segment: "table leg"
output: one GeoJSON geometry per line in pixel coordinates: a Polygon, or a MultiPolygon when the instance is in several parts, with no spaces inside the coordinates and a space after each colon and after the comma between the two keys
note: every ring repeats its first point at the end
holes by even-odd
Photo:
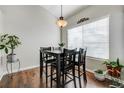
{"type": "Polygon", "coordinates": [[[57,71],[57,88],[60,88],[60,77],[61,79],[60,72],[60,55],[57,55],[57,69],[56,67],[57,71]]]}
{"type": "Polygon", "coordinates": [[[43,64],[42,53],[40,51],[40,79],[42,77],[43,71],[43,64]]]}

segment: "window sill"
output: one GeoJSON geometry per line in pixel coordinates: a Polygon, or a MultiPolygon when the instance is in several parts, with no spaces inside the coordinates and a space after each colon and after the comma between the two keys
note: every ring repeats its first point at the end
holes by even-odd
{"type": "Polygon", "coordinates": [[[89,56],[87,56],[88,59],[92,59],[98,61],[104,61],[108,59],[97,58],[89,56]]]}

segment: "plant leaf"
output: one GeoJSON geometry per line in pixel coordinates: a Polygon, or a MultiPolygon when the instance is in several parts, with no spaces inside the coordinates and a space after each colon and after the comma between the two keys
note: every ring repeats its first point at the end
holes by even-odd
{"type": "Polygon", "coordinates": [[[0,49],[4,49],[5,45],[0,45],[0,49]]]}
{"type": "Polygon", "coordinates": [[[8,54],[8,48],[6,47],[5,49],[5,53],[8,54]]]}

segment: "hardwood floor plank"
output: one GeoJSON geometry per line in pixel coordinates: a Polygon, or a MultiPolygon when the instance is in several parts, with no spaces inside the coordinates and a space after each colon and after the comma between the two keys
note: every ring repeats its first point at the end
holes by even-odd
{"type": "MultiPolygon", "coordinates": [[[[12,74],[3,76],[2,80],[0,82],[0,87],[3,88],[45,88],[45,78],[42,78],[40,79],[39,71],[40,72],[39,68],[35,68],[33,69],[28,70],[17,72],[19,73],[13,73],[13,74],[11,79],[11,75],[12,74]]],[[[86,87],[86,88],[90,87],[88,88],[103,88],[108,87],[108,83],[104,82],[102,82],[95,80],[95,79],[92,73],[87,72],[87,76],[88,80],[86,87]]],[[[73,81],[69,83],[66,87],[67,88],[74,88],[73,83],[73,81]]],[[[79,84],[77,79],[76,82],[79,88],[79,84]]],[[[81,81],[82,83],[83,85],[83,80],[81,81]]]]}

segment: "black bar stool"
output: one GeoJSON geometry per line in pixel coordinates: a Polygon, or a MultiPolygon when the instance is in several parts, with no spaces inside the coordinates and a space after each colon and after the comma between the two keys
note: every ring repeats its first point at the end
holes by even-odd
{"type": "MultiPolygon", "coordinates": [[[[61,58],[62,56],[61,61],[61,69],[60,67],[61,73],[61,78],[59,78],[63,80],[61,80],[62,82],[62,87],[66,87],[64,86],[72,81],[74,81],[74,85],[76,89],[75,71],[75,57],[76,53],[74,48],[74,50],[64,49],[63,57],[62,55],[61,58]],[[67,76],[70,80],[67,81],[67,76]]],[[[55,77],[53,78],[54,74],[55,76],[54,70],[56,70],[57,66],[56,67],[56,63],[52,63],[51,66],[51,88],[52,86],[52,82],[54,79],[55,82],[57,77],[55,77]]]]}
{"type": "Polygon", "coordinates": [[[76,58],[77,60],[75,62],[75,67],[76,65],[78,69],[74,69],[77,71],[78,71],[78,76],[75,76],[78,78],[79,82],[80,89],[82,87],[81,84],[81,77],[83,74],[84,83],[85,87],[87,82],[86,71],[86,55],[87,49],[84,49],[80,48],[78,54],[77,52],[78,58],[76,58]],[[82,66],[82,70],[81,68],[82,66]]]}
{"type": "Polygon", "coordinates": [[[44,53],[44,51],[50,50],[49,51],[51,50],[51,47],[40,47],[40,58],[41,62],[40,60],[41,67],[40,68],[41,72],[41,76],[42,76],[44,71],[43,72],[44,63],[45,65],[45,69],[46,83],[46,88],[48,84],[48,77],[50,77],[50,75],[48,75],[48,66],[50,66],[52,62],[55,62],[57,60],[55,58],[51,56],[44,53]]]}

